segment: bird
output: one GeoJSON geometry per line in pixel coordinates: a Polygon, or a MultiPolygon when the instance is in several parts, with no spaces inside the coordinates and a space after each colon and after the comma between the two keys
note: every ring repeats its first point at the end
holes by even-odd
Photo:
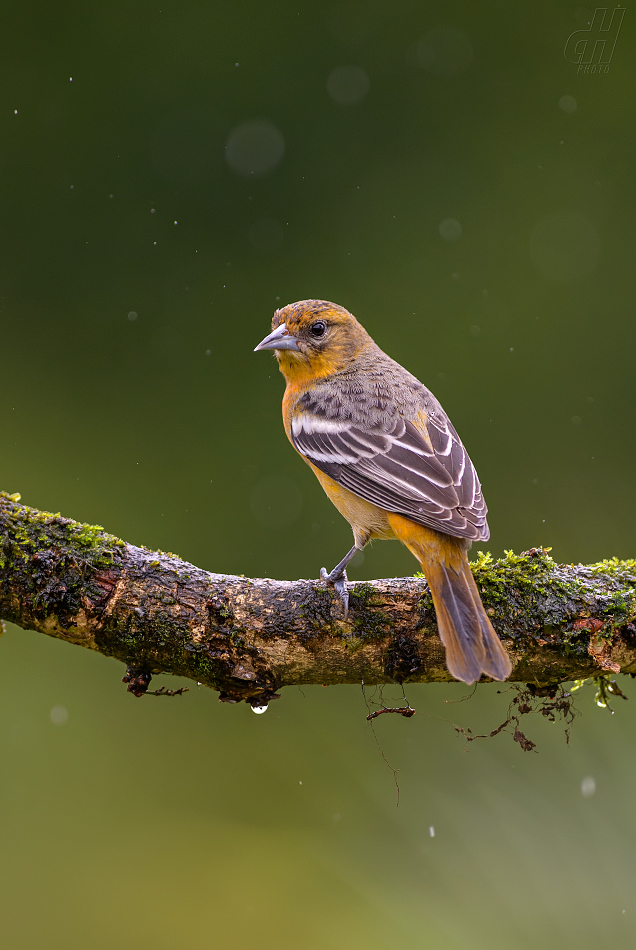
{"type": "Polygon", "coordinates": [[[512,672],[512,663],[485,610],[467,558],[472,541],[488,541],[487,508],[475,469],[456,431],[436,398],[418,379],[381,350],[357,319],[346,308],[325,300],[309,299],[285,305],[274,313],[271,332],[255,347],[255,351],[273,350],[286,383],[282,407],[285,432],[293,447],[310,467],[330,500],[351,525],[355,545],[331,571],[321,568],[321,577],[340,597],[348,617],[347,564],[371,539],[400,540],[418,560],[431,592],[448,671],[456,679],[472,685],[483,675],[503,682],[512,672]]]}

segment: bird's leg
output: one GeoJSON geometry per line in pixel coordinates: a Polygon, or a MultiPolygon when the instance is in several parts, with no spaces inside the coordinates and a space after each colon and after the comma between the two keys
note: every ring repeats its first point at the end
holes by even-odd
{"type": "Polygon", "coordinates": [[[348,614],[349,598],[347,587],[347,579],[346,567],[359,549],[355,544],[345,556],[334,568],[329,574],[323,566],[320,573],[321,578],[324,582],[333,587],[339,596],[343,604],[344,610],[344,619],[346,619],[348,614]]]}

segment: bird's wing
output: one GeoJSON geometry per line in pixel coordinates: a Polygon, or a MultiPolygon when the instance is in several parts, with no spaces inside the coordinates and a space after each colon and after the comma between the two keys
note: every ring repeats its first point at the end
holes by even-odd
{"type": "Polygon", "coordinates": [[[449,420],[440,411],[423,422],[420,414],[417,425],[396,415],[389,425],[368,428],[359,422],[334,413],[306,396],[291,419],[291,439],[297,450],[336,482],[360,497],[390,512],[401,514],[416,522],[447,534],[472,540],[488,540],[489,531],[486,519],[487,509],[474,466],[449,420]]]}

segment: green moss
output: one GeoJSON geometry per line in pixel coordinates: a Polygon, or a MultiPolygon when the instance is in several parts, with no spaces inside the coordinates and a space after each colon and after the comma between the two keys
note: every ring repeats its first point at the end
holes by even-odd
{"type": "Polygon", "coordinates": [[[106,533],[98,526],[79,524],[54,513],[39,511],[17,504],[15,496],[0,492],[0,522],[3,538],[0,560],[0,569],[3,573],[12,572],[14,585],[29,597],[34,607],[35,617],[46,618],[51,613],[57,614],[64,629],[72,627],[85,597],[92,602],[98,602],[103,595],[97,574],[110,567],[125,547],[124,542],[106,533]]]}
{"type": "Polygon", "coordinates": [[[89,548],[94,548],[103,543],[103,535],[104,529],[100,526],[93,526],[85,524],[80,524],[74,526],[71,532],[71,539],[83,546],[89,548]]]}
{"type": "Polygon", "coordinates": [[[550,548],[540,548],[517,556],[512,550],[505,550],[505,557],[495,561],[489,553],[479,552],[476,560],[470,565],[477,584],[489,589],[491,598],[504,600],[506,587],[511,587],[528,592],[537,590],[537,583],[553,574],[556,564],[549,554],[550,548]]]}
{"type": "Polygon", "coordinates": [[[503,558],[496,560],[488,553],[479,552],[471,567],[484,604],[498,631],[539,641],[549,641],[557,630],[560,639],[565,641],[565,654],[586,655],[591,632],[603,639],[611,639],[616,627],[630,621],[636,611],[636,561],[621,561],[614,557],[590,566],[558,565],[549,554],[550,548],[539,548],[520,554],[507,550],[503,558]],[[591,624],[589,629],[576,621],[586,618],[593,611],[594,619],[603,623],[603,627],[591,624]],[[605,590],[599,595],[599,582],[605,590]]]}
{"type": "Polygon", "coordinates": [[[378,590],[371,584],[364,582],[356,582],[354,587],[349,589],[350,598],[353,598],[356,605],[361,607],[366,605],[371,606],[377,604],[379,597],[378,590]]]}
{"type": "Polygon", "coordinates": [[[344,638],[343,642],[348,653],[354,653],[358,651],[364,644],[363,638],[356,636],[350,636],[345,638],[344,638]]]}
{"type": "Polygon", "coordinates": [[[586,573],[594,575],[603,574],[615,577],[621,580],[630,581],[636,584],[636,559],[621,560],[615,557],[595,563],[591,565],[587,565],[584,569],[586,573]]]}
{"type": "Polygon", "coordinates": [[[598,706],[609,710],[612,714],[614,711],[610,704],[609,697],[620,697],[625,700],[629,699],[622,691],[614,678],[609,674],[598,674],[598,675],[584,679],[575,680],[570,688],[570,693],[577,691],[589,684],[594,684],[596,688],[595,695],[595,701],[598,706]]]}
{"type": "Polygon", "coordinates": [[[383,597],[374,585],[363,582],[356,582],[355,586],[349,590],[351,606],[355,608],[356,616],[352,620],[355,631],[354,639],[360,639],[360,643],[365,639],[374,638],[384,636],[392,630],[392,618],[388,613],[380,609],[379,605],[383,603],[383,597]]]}
{"type": "Polygon", "coordinates": [[[357,636],[364,639],[370,639],[379,637],[383,637],[392,630],[392,619],[388,614],[377,609],[366,613],[361,617],[356,617],[353,624],[357,636]]]}

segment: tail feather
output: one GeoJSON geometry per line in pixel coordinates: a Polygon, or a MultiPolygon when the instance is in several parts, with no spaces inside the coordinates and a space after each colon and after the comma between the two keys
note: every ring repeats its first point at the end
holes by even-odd
{"type": "Polygon", "coordinates": [[[507,680],[512,670],[512,664],[493,627],[484,609],[466,557],[458,569],[445,563],[434,562],[423,558],[422,568],[427,578],[435,606],[440,636],[445,647],[447,666],[454,678],[473,684],[483,673],[497,680],[507,680]]]}
{"type": "Polygon", "coordinates": [[[434,565],[427,563],[425,572],[433,598],[436,611],[439,632],[446,651],[446,661],[449,671],[457,679],[470,683],[479,679],[486,659],[482,631],[470,591],[453,569],[444,564],[434,565]]]}
{"type": "Polygon", "coordinates": [[[482,631],[485,658],[481,669],[485,674],[497,680],[506,680],[512,672],[512,663],[507,653],[494,629],[490,620],[484,609],[479,592],[466,556],[463,568],[464,579],[472,594],[473,600],[482,631]]]}
{"type": "Polygon", "coordinates": [[[411,551],[419,561],[430,588],[436,612],[439,634],[445,649],[447,666],[453,677],[470,684],[478,680],[483,673],[496,680],[506,680],[512,672],[512,664],[492,625],[484,608],[468,562],[465,542],[418,525],[401,516],[390,514],[389,520],[396,535],[411,551]]]}

